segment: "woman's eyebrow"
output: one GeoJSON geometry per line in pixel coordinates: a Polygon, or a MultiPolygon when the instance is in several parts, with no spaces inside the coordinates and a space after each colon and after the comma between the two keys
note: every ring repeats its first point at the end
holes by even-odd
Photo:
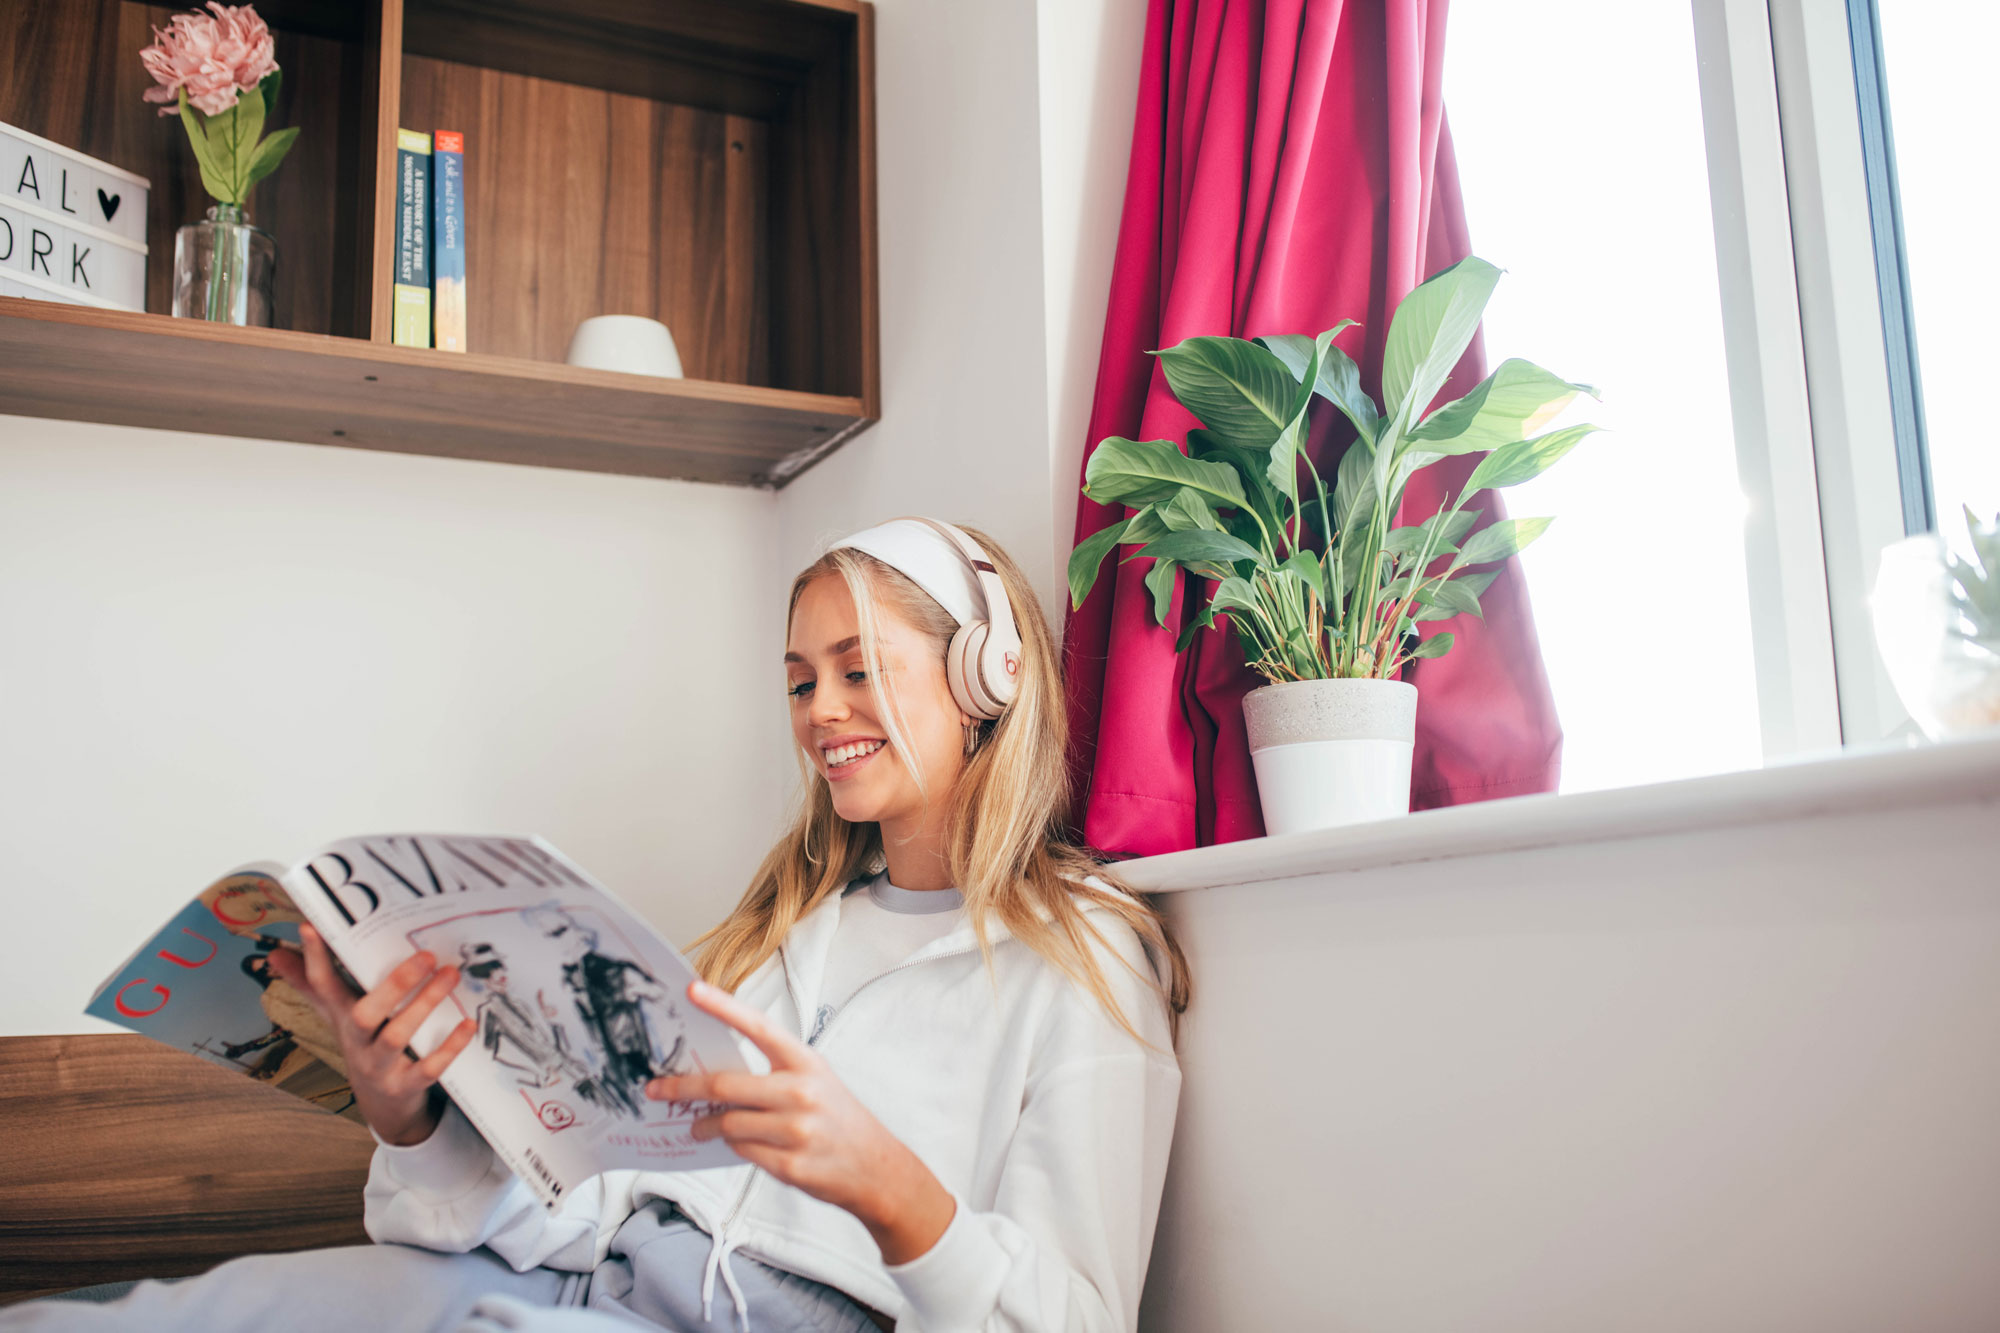
{"type": "MultiPolygon", "coordinates": [[[[827,648],[827,656],[839,656],[854,649],[859,643],[859,635],[846,637],[827,648]]],[[[787,663],[797,663],[804,664],[806,659],[796,652],[786,651],[783,660],[787,663]]]]}

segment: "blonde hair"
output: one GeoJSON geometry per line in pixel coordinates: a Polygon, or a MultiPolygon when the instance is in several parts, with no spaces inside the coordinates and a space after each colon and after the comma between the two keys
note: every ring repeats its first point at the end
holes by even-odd
{"type": "MultiPolygon", "coordinates": [[[[999,719],[978,722],[968,738],[969,756],[949,796],[945,861],[990,968],[990,925],[994,920],[1099,1000],[1111,1018],[1137,1039],[1137,1030],[1114,996],[1091,943],[1121,959],[1082,908],[1097,905],[1133,929],[1158,975],[1141,977],[1162,997],[1174,1033],[1192,992],[1186,961],[1160,914],[1069,833],[1070,786],[1066,721],[1057,650],[1033,590],[1010,557],[977,529],[963,528],[986,551],[1004,584],[1023,645],[1017,696],[999,719]],[[1108,892],[1084,881],[1088,876],[1113,887],[1108,892]]],[[[800,755],[805,794],[792,823],[765,858],[733,913],[691,945],[703,978],[732,992],[775,953],[795,923],[854,879],[879,868],[883,851],[879,824],[849,822],[835,813],[829,789],[800,755]]],[[[930,793],[913,748],[904,744],[905,720],[894,689],[881,672],[875,638],[882,605],[933,642],[940,663],[957,625],[950,614],[906,575],[855,548],[835,548],[801,573],[791,586],[787,623],[806,587],[822,577],[841,576],[854,598],[866,673],[890,741],[928,800],[930,793]]]]}

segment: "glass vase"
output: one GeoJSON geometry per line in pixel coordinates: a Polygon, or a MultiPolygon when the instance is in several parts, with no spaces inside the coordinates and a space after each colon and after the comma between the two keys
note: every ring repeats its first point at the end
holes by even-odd
{"type": "Polygon", "coordinates": [[[204,221],[180,227],[176,234],[172,315],[267,328],[272,324],[272,288],[276,254],[274,238],[248,222],[240,205],[216,204],[209,207],[204,221]]]}
{"type": "Polygon", "coordinates": [[[1878,648],[1896,692],[1918,727],[1933,740],[2000,725],[2000,654],[1992,643],[1971,634],[1953,598],[1943,539],[1932,533],[1909,538],[1883,549],[1871,606],[1878,648]]]}

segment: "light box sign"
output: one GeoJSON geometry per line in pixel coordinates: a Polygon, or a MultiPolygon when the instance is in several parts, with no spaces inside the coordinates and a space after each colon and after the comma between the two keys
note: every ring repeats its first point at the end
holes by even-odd
{"type": "Polygon", "coordinates": [[[145,309],[149,183],[143,177],[0,123],[0,294],[136,311],[145,309]]]}

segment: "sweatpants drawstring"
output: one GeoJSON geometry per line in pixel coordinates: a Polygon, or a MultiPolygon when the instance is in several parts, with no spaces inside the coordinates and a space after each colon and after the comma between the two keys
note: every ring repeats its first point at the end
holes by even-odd
{"type": "Polygon", "coordinates": [[[728,1237],[725,1230],[719,1229],[712,1237],[711,1247],[705,1265],[701,1292],[703,1320],[705,1324],[712,1320],[712,1298],[716,1276],[719,1272],[733,1303],[741,1333],[750,1333],[746,1299],[729,1263],[729,1255],[736,1247],[736,1241],[728,1237]]]}

